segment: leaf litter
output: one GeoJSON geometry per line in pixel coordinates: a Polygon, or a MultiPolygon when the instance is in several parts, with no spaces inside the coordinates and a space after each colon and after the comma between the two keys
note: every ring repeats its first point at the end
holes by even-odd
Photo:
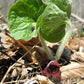
{"type": "MultiPolygon", "coordinates": [[[[32,41],[19,41],[20,42],[23,44],[23,46],[17,43],[17,41],[14,42],[14,39],[6,35],[2,31],[1,26],[0,31],[1,29],[0,36],[0,73],[0,80],[1,82],[7,72],[6,78],[5,76],[4,83],[5,84],[13,84],[11,83],[17,84],[15,83],[24,84],[22,83],[26,84],[30,81],[32,83],[36,82],[37,84],[41,83],[42,84],[54,84],[58,81],[59,84],[61,82],[59,81],[51,78],[45,77],[42,73],[42,71],[49,62],[50,61],[47,56],[47,55],[42,47],[40,42],[39,37],[35,38],[34,37],[32,41]],[[25,49],[22,47],[24,46],[28,49],[30,53],[28,53],[24,56],[25,52],[26,54],[26,49],[25,49]],[[11,70],[7,73],[8,69],[14,64],[16,64],[10,69],[11,70]],[[4,36],[1,35],[3,34],[4,36]],[[17,60],[20,59],[19,61],[17,60]],[[42,78],[44,79],[41,79],[42,78]]],[[[83,84],[84,78],[84,41],[84,37],[79,37],[81,38],[70,38],[68,44],[66,45],[60,60],[59,61],[59,62],[61,66],[62,78],[61,84],[72,84],[76,83],[83,84]]],[[[49,43],[47,42],[48,47],[49,45],[50,50],[54,56],[54,53],[55,55],[57,49],[60,44],[60,41],[58,44],[54,43],[49,43]]],[[[1,23],[0,25],[2,25],[1,23]]]]}

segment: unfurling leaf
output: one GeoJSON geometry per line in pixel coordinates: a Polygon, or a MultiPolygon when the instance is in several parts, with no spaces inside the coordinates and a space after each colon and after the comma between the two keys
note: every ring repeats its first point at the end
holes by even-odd
{"type": "Polygon", "coordinates": [[[36,37],[37,36],[37,32],[35,26],[36,28],[36,22],[38,18],[41,14],[45,8],[47,6],[41,2],[43,1],[41,0],[21,0],[17,2],[10,8],[8,16],[8,22],[11,35],[17,40],[21,39],[27,41],[31,39],[32,37],[36,37]]]}
{"type": "Polygon", "coordinates": [[[69,0],[51,0],[47,1],[47,6],[42,14],[39,18],[37,22],[37,27],[41,28],[39,30],[42,37],[46,40],[50,42],[57,42],[61,40],[64,36],[65,34],[65,30],[66,24],[70,18],[71,12],[71,6],[72,0],[71,1],[69,0]]]}

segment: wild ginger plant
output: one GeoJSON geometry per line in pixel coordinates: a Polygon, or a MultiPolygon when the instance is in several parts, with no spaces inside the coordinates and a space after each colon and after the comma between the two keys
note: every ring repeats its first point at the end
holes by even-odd
{"type": "Polygon", "coordinates": [[[72,0],[49,0],[46,2],[41,1],[43,0],[21,0],[17,2],[10,8],[8,15],[8,22],[11,35],[17,40],[21,39],[27,41],[38,35],[36,34],[39,34],[41,41],[42,44],[50,60],[54,60],[55,61],[51,61],[44,70],[43,73],[47,76],[53,76],[55,78],[61,78],[61,71],[59,70],[60,66],[59,68],[59,63],[56,61],[59,60],[66,44],[70,36],[71,32],[71,25],[70,18],[71,12],[72,0]],[[62,41],[61,45],[59,47],[55,56],[55,59],[54,57],[49,51],[49,50],[45,42],[45,40],[49,42],[54,43],[61,41],[62,41]],[[67,30],[67,32],[65,32],[66,25],[68,25],[67,30]],[[32,31],[32,28],[34,28],[34,31],[32,31]],[[53,68],[53,70],[50,69],[53,68]]]}

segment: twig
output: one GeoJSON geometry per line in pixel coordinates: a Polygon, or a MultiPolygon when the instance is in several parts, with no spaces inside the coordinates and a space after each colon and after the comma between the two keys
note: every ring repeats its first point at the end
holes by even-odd
{"type": "Polygon", "coordinates": [[[24,82],[29,80],[30,79],[26,79],[22,80],[14,81],[8,82],[4,82],[4,84],[10,84],[20,82],[24,82]]]}
{"type": "Polygon", "coordinates": [[[4,82],[7,76],[10,71],[16,64],[18,62],[26,55],[29,53],[27,51],[22,57],[18,59],[16,63],[15,63],[11,66],[10,66],[8,70],[4,76],[0,84],[5,84],[2,82],[4,82]]]}
{"type": "Polygon", "coordinates": [[[81,18],[73,13],[71,13],[71,16],[75,18],[79,21],[83,23],[84,23],[84,19],[81,18]]]}

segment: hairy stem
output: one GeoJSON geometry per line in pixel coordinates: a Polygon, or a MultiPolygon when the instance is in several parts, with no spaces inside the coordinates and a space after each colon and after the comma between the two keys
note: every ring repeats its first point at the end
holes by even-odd
{"type": "Polygon", "coordinates": [[[45,41],[40,34],[40,31],[39,33],[40,38],[43,48],[44,48],[46,53],[47,53],[48,56],[51,60],[54,59],[52,54],[51,54],[49,49],[46,44],[45,41]]]}
{"type": "Polygon", "coordinates": [[[55,56],[57,60],[59,60],[63,51],[68,40],[71,34],[71,29],[72,29],[70,20],[68,20],[67,23],[69,27],[68,26],[68,30],[62,41],[61,45],[59,47],[55,56]]]}

